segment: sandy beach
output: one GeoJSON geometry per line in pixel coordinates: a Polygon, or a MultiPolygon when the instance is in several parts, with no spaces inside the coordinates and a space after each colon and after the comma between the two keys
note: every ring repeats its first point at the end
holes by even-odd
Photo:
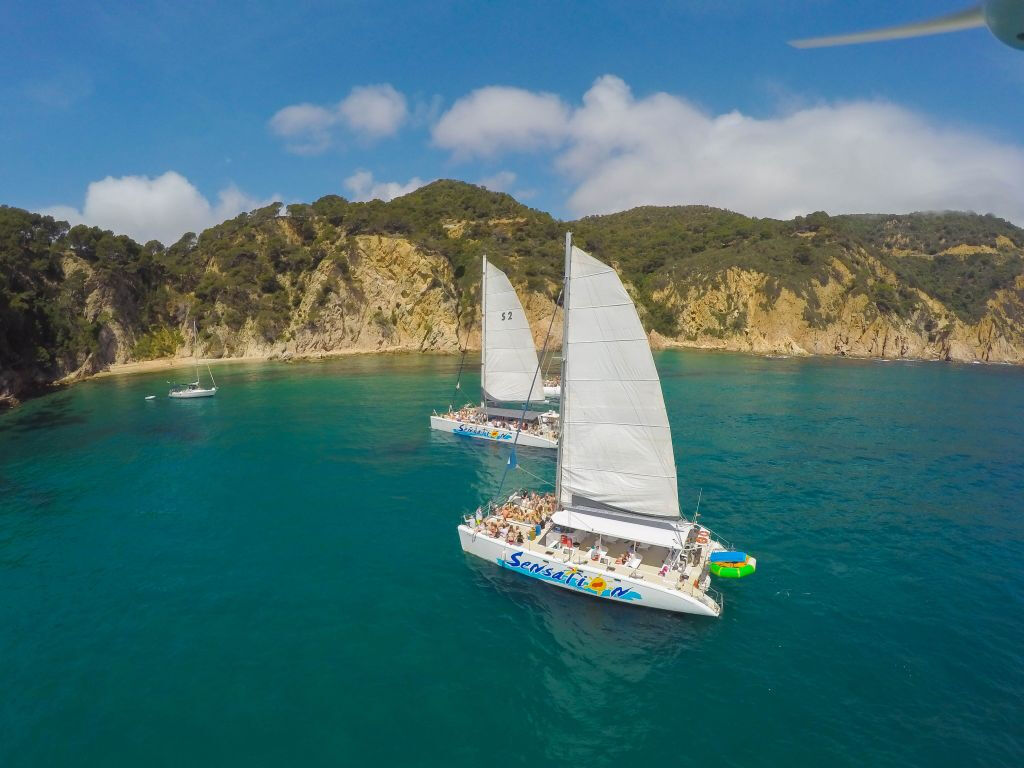
{"type": "MultiPolygon", "coordinates": [[[[194,367],[196,361],[192,358],[160,358],[158,359],[118,364],[112,364],[106,369],[85,378],[99,378],[106,377],[194,367]]],[[[233,358],[199,359],[199,364],[203,366],[210,364],[251,362],[259,362],[271,359],[264,357],[239,357],[233,358]]]]}
{"type": "MultiPolygon", "coordinates": [[[[458,353],[434,350],[422,350],[410,348],[394,348],[392,349],[350,349],[304,354],[212,358],[199,360],[199,366],[241,363],[253,363],[273,361],[278,362],[304,362],[359,355],[404,354],[439,355],[453,355],[458,353]]],[[[179,358],[175,357],[116,364],[112,364],[104,370],[83,378],[96,378],[143,373],[194,367],[196,363],[194,359],[189,357],[179,358]]],[[[68,382],[75,380],[69,377],[68,382]]]]}

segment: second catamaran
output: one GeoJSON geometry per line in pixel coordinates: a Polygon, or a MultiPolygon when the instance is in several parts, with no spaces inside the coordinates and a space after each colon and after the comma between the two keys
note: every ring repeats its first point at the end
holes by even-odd
{"type": "Polygon", "coordinates": [[[481,402],[479,406],[467,405],[459,409],[452,407],[445,413],[431,415],[431,428],[471,438],[533,447],[555,449],[558,443],[558,413],[553,410],[538,410],[545,402],[544,386],[539,370],[537,353],[528,321],[519,298],[505,273],[489,262],[485,256],[483,260],[481,291],[482,354],[481,367],[481,402]]]}

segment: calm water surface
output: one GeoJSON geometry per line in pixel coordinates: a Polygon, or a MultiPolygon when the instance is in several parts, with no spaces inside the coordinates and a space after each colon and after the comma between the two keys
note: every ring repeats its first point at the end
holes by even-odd
{"type": "MultiPolygon", "coordinates": [[[[683,506],[690,512],[703,488],[703,522],[759,557],[757,575],[719,584],[727,601],[721,620],[666,614],[584,599],[466,558],[454,530],[458,516],[495,492],[505,459],[499,447],[474,447],[427,429],[430,409],[449,403],[457,360],[431,357],[357,357],[318,363],[221,366],[215,400],[168,401],[164,373],[93,381],[29,403],[0,422],[0,766],[293,765],[745,765],[1024,765],[1024,370],[975,366],[754,358],[701,353],[665,353],[658,357],[675,438],[683,506]]],[[[521,449],[522,468],[551,480],[554,459],[521,449]]],[[[523,471],[515,484],[542,487],[523,471]]]]}

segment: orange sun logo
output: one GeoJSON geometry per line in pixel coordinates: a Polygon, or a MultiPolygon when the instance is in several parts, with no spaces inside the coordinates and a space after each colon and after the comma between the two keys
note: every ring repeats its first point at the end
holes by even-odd
{"type": "Polygon", "coordinates": [[[606,581],[602,577],[598,576],[591,581],[586,587],[598,594],[601,594],[607,586],[606,581]]]}

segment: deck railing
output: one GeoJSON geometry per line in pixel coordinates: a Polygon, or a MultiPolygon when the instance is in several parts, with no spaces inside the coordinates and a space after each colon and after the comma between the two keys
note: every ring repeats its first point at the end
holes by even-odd
{"type": "Polygon", "coordinates": [[[708,531],[710,538],[711,538],[724,546],[728,550],[733,550],[733,544],[702,523],[697,524],[702,528],[708,531]]]}
{"type": "Polygon", "coordinates": [[[717,605],[719,616],[724,609],[724,595],[719,591],[709,586],[705,590],[705,594],[717,605]]]}

